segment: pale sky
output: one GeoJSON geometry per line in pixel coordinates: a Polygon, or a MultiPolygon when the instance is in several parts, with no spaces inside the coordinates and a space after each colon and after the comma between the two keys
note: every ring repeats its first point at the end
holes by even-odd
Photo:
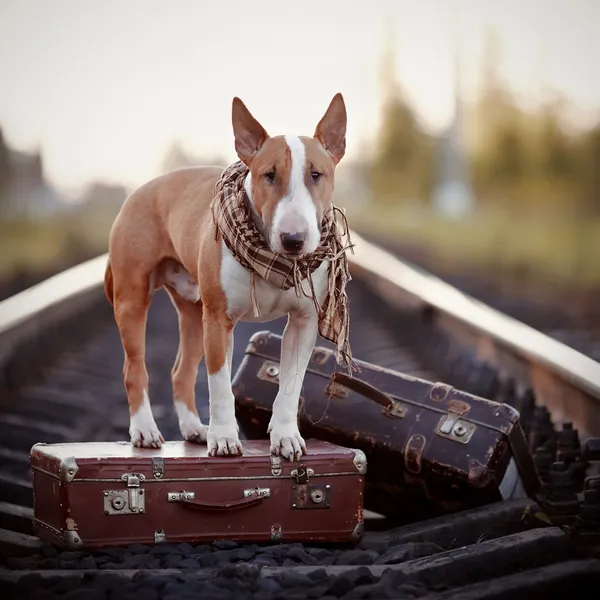
{"type": "Polygon", "coordinates": [[[178,138],[192,153],[235,160],[230,120],[231,98],[238,94],[271,135],[281,133],[310,135],[335,92],[343,92],[348,110],[348,156],[358,156],[376,132],[379,104],[378,72],[387,22],[394,24],[398,76],[426,124],[435,129],[445,126],[452,115],[452,8],[459,7],[459,43],[463,69],[464,96],[471,98],[476,89],[486,24],[492,25],[502,38],[503,73],[523,101],[539,98],[541,84],[568,94],[578,111],[591,119],[600,107],[600,0],[313,0],[286,2],[282,0],[163,1],[145,0],[0,0],[0,124],[10,144],[22,150],[42,148],[47,176],[59,187],[73,188],[98,178],[135,186],[154,176],[169,144],[178,138]]]}

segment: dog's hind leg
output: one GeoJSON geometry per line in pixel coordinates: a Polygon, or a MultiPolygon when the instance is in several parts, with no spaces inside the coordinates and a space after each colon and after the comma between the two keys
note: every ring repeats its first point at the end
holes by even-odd
{"type": "Polygon", "coordinates": [[[145,340],[147,317],[151,299],[150,275],[136,275],[127,270],[113,271],[113,294],[115,318],[118,326],[125,355],[123,374],[130,414],[130,432],[131,443],[139,447],[150,447],[159,448],[164,440],[156,424],[152,413],[148,391],[149,380],[145,362],[145,340]]]}
{"type": "Polygon", "coordinates": [[[203,324],[203,311],[201,302],[193,303],[184,299],[176,292],[168,287],[165,288],[177,310],[179,321],[179,347],[177,355],[172,371],[173,397],[175,409],[178,416],[180,431],[185,440],[193,442],[206,442],[208,427],[202,424],[197,411],[195,399],[195,387],[198,371],[198,366],[204,355],[203,324]]]}

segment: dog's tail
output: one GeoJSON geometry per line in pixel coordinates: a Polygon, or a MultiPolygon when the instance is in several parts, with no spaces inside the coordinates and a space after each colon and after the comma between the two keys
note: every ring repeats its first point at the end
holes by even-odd
{"type": "Polygon", "coordinates": [[[106,296],[111,305],[114,305],[113,286],[113,277],[112,270],[110,265],[110,261],[107,261],[107,264],[105,272],[104,283],[104,287],[106,296]]]}

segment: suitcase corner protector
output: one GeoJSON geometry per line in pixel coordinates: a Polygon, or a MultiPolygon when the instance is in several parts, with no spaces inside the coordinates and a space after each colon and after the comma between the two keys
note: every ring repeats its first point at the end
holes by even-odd
{"type": "Polygon", "coordinates": [[[45,442],[37,442],[33,444],[30,449],[30,454],[34,452],[33,451],[39,447],[49,445],[45,442]]]}
{"type": "Polygon", "coordinates": [[[248,343],[248,347],[245,352],[252,352],[256,343],[261,341],[271,336],[272,332],[267,329],[254,332],[249,338],[248,343]]]}
{"type": "Polygon", "coordinates": [[[76,460],[74,456],[68,456],[61,460],[59,467],[60,480],[66,483],[72,482],[77,473],[79,468],[77,464],[76,460]]]}
{"type": "Polygon", "coordinates": [[[366,474],[367,470],[367,459],[366,455],[362,450],[358,449],[353,449],[354,454],[353,463],[357,469],[358,473],[362,475],[366,474]]]}
{"type": "Polygon", "coordinates": [[[514,407],[509,404],[505,403],[500,403],[495,412],[494,411],[494,416],[498,417],[502,417],[508,420],[511,425],[519,421],[520,417],[520,412],[514,407]]]}
{"type": "Polygon", "coordinates": [[[79,533],[75,530],[67,530],[63,532],[62,539],[64,547],[70,550],[75,550],[79,549],[83,546],[83,542],[79,533]]]}
{"type": "Polygon", "coordinates": [[[361,522],[358,522],[352,533],[350,537],[351,541],[355,542],[359,542],[362,538],[363,537],[365,528],[364,521],[359,521],[361,522]]]}

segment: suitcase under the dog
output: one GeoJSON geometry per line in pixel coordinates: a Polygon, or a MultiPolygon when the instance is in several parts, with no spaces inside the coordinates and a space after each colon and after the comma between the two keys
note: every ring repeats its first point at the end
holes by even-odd
{"type": "Polygon", "coordinates": [[[357,542],[363,533],[363,491],[366,462],[363,452],[316,440],[309,441],[310,453],[295,463],[269,454],[269,440],[244,441],[244,456],[208,457],[206,446],[185,442],[166,442],[160,450],[135,448],[129,442],[37,444],[30,451],[34,496],[34,529],[37,536],[58,546],[73,549],[87,549],[140,543],[183,542],[198,543],[219,540],[252,541],[357,542]]]}
{"type": "MultiPolygon", "coordinates": [[[[351,378],[336,370],[335,355],[327,348],[318,346],[314,350],[305,376],[299,409],[300,430],[304,437],[317,438],[362,449],[370,462],[365,484],[365,507],[403,522],[461,510],[512,497],[534,496],[539,488],[538,477],[515,409],[508,405],[490,401],[456,389],[444,383],[427,381],[357,360],[360,371],[351,378]]],[[[263,330],[251,337],[241,364],[233,379],[238,419],[246,435],[251,438],[264,435],[278,389],[281,336],[263,330]]]]}

